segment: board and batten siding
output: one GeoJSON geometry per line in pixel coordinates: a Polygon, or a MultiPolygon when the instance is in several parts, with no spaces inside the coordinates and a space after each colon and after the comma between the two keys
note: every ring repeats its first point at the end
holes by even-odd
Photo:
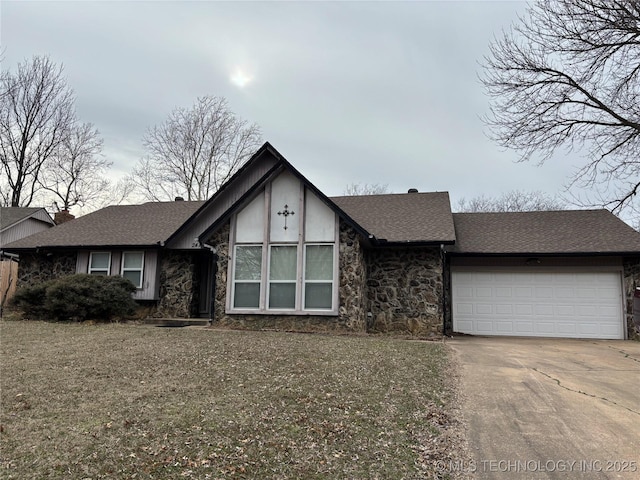
{"type": "Polygon", "coordinates": [[[199,213],[198,217],[177,237],[170,242],[167,246],[173,249],[201,249],[202,247],[196,243],[196,239],[200,235],[223,215],[233,206],[273,168],[276,163],[276,159],[268,156],[269,160],[266,158],[246,175],[243,175],[217,195],[216,201],[209,205],[206,209],[199,213]]]}
{"type": "Polygon", "coordinates": [[[90,252],[110,252],[111,256],[110,275],[121,275],[121,260],[123,251],[144,251],[144,257],[143,277],[142,288],[137,290],[133,295],[134,300],[155,300],[159,299],[158,282],[159,275],[158,264],[158,250],[142,250],[133,248],[125,250],[103,250],[97,249],[93,250],[79,251],[77,256],[76,273],[88,273],[90,252]]]}
{"type": "Polygon", "coordinates": [[[51,228],[53,224],[33,218],[28,218],[0,232],[0,245],[6,245],[10,243],[51,228]]]}

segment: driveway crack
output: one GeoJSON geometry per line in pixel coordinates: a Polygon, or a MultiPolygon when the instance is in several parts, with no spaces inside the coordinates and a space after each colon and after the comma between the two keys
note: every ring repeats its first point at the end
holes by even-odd
{"type": "Polygon", "coordinates": [[[626,358],[629,359],[638,363],[640,363],[640,359],[638,359],[634,357],[631,356],[631,354],[623,350],[609,345],[608,347],[615,350],[623,355],[625,359],[626,358]]]}
{"type": "Polygon", "coordinates": [[[532,370],[533,370],[542,375],[557,383],[558,386],[568,391],[584,395],[592,398],[599,399],[625,409],[635,414],[640,416],[640,412],[632,409],[624,405],[618,403],[605,397],[598,396],[590,393],[579,390],[572,389],[566,386],[561,383],[560,379],[554,377],[532,366],[532,370]]]}

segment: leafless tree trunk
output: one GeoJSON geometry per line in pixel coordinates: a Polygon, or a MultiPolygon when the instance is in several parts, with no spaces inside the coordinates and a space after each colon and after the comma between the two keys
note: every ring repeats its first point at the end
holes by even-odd
{"type": "Polygon", "coordinates": [[[13,206],[29,206],[41,187],[39,180],[48,160],[67,136],[70,129],[75,121],[73,92],[67,85],[62,75],[62,67],[58,67],[46,57],[34,57],[31,61],[19,64],[15,74],[5,70],[0,77],[0,164],[3,174],[0,180],[0,195],[3,203],[13,206]]]}
{"type": "Polygon", "coordinates": [[[487,119],[493,137],[501,146],[520,150],[522,160],[547,160],[562,147],[569,151],[581,149],[587,160],[570,181],[570,186],[590,188],[592,201],[617,212],[625,208],[636,208],[640,177],[640,2],[629,0],[542,0],[532,5],[516,25],[492,43],[490,55],[485,60],[485,68],[482,80],[492,100],[491,114],[487,119]]]}
{"type": "Polygon", "coordinates": [[[497,197],[488,197],[483,195],[472,198],[468,200],[463,198],[458,202],[456,211],[461,212],[522,212],[531,211],[562,210],[566,208],[566,204],[562,200],[539,191],[533,191],[529,192],[516,190],[504,193],[497,197]]]}
{"type": "Polygon", "coordinates": [[[48,161],[47,167],[43,172],[39,181],[44,191],[48,192],[58,210],[68,210],[75,205],[82,206],[90,205],[103,197],[108,189],[109,183],[104,177],[104,173],[113,164],[101,155],[102,141],[97,130],[91,123],[76,124],[58,146],[48,161]]]}
{"type": "Polygon", "coordinates": [[[217,191],[260,146],[261,136],[259,127],[240,119],[230,111],[224,98],[205,96],[198,99],[190,109],[180,108],[175,109],[164,123],[149,129],[143,140],[148,153],[134,169],[132,179],[148,199],[153,201],[172,200],[178,195],[190,200],[206,200],[217,191]]]}

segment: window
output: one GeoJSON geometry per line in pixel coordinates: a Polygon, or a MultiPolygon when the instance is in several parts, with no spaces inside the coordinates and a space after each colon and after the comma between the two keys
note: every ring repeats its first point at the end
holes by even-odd
{"type": "Polygon", "coordinates": [[[137,288],[142,288],[143,276],[144,254],[143,252],[123,252],[122,257],[122,262],[121,275],[125,278],[129,279],[137,288]]]}
{"type": "Polygon", "coordinates": [[[305,245],[305,278],[304,309],[320,309],[331,310],[333,306],[333,280],[334,276],[333,271],[333,245],[305,245]]]}
{"type": "Polygon", "coordinates": [[[334,211],[290,173],[286,172],[276,177],[270,184],[234,216],[231,223],[230,250],[232,254],[228,272],[229,284],[227,306],[229,313],[255,312],[260,313],[299,314],[309,312],[314,314],[335,315],[338,309],[337,300],[337,219],[334,211]]]}
{"type": "Polygon", "coordinates": [[[103,275],[105,276],[110,274],[110,270],[111,256],[110,252],[91,252],[90,255],[88,273],[94,275],[103,275]]]}
{"type": "Polygon", "coordinates": [[[262,246],[256,245],[237,245],[235,249],[235,271],[234,292],[233,296],[234,300],[233,307],[238,308],[258,309],[260,305],[261,281],[262,259],[262,246]]]}
{"type": "Polygon", "coordinates": [[[297,246],[271,246],[270,250],[269,279],[269,309],[295,309],[296,297],[297,271],[297,246]]]}

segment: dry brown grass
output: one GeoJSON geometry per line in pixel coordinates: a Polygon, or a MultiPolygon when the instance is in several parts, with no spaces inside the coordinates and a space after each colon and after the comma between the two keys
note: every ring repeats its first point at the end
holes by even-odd
{"type": "Polygon", "coordinates": [[[433,472],[428,443],[437,441],[443,416],[441,407],[450,398],[444,383],[447,360],[442,344],[375,337],[356,337],[232,331],[196,328],[164,328],[117,324],[91,325],[16,321],[0,321],[1,357],[0,477],[7,478],[365,478],[431,478],[433,472]]]}

